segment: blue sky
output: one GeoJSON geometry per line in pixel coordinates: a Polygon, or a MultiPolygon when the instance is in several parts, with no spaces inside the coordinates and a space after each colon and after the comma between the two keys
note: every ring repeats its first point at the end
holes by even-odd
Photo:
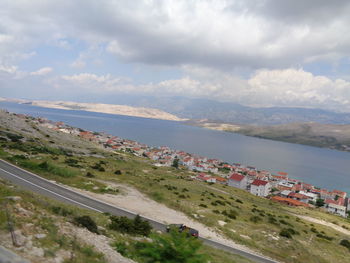
{"type": "Polygon", "coordinates": [[[350,25],[350,1],[307,0],[264,1],[252,0],[211,0],[195,1],[188,0],[102,1],[78,0],[46,1],[42,0],[24,1],[11,1],[3,0],[0,12],[0,96],[14,98],[105,102],[124,95],[171,96],[182,96],[236,102],[247,105],[263,107],[270,106],[283,106],[319,108],[350,112],[350,36],[348,32],[350,25]]]}

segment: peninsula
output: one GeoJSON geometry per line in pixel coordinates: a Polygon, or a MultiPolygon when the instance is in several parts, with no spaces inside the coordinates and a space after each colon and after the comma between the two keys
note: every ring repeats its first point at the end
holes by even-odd
{"type": "Polygon", "coordinates": [[[85,103],[65,101],[57,101],[35,100],[9,99],[4,98],[0,98],[0,101],[4,101],[30,105],[48,108],[60,109],[69,110],[77,110],[103,113],[130,116],[147,118],[176,121],[183,121],[187,119],[182,119],[174,115],[158,109],[142,107],[135,107],[124,105],[120,105],[97,103],[85,103]]]}

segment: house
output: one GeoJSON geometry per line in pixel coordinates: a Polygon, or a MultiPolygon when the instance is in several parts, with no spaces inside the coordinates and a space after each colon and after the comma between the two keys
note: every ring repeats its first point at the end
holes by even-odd
{"type": "Polygon", "coordinates": [[[302,193],[291,192],[288,196],[288,198],[292,198],[292,199],[300,201],[304,203],[308,203],[310,199],[307,195],[301,194],[302,193]]]}
{"type": "Polygon", "coordinates": [[[319,195],[314,193],[301,191],[300,190],[299,194],[302,194],[309,197],[309,200],[315,202],[317,201],[319,195]]]}
{"type": "Polygon", "coordinates": [[[201,181],[207,182],[210,183],[216,183],[216,178],[208,175],[204,173],[201,173],[195,178],[201,181]]]}
{"type": "Polygon", "coordinates": [[[286,199],[291,192],[290,190],[283,190],[280,194],[281,197],[286,197],[286,199]]]}
{"type": "Polygon", "coordinates": [[[274,196],[270,199],[274,201],[275,201],[291,206],[300,206],[309,207],[309,205],[300,201],[289,198],[277,196],[274,196]]]}
{"type": "Polygon", "coordinates": [[[248,185],[248,178],[245,176],[241,174],[237,173],[233,173],[228,179],[228,186],[230,186],[246,190],[248,185]]]}
{"type": "Polygon", "coordinates": [[[278,189],[282,191],[285,190],[289,190],[291,191],[294,185],[295,184],[290,183],[286,181],[281,181],[283,182],[279,182],[277,186],[278,189]]]}
{"type": "Polygon", "coordinates": [[[224,178],[220,176],[213,176],[216,180],[216,182],[222,184],[226,185],[227,183],[227,179],[224,178]]]}
{"type": "Polygon", "coordinates": [[[331,203],[327,205],[327,211],[331,213],[340,215],[341,216],[345,217],[347,216],[346,211],[346,207],[344,206],[339,205],[331,203]]]}
{"type": "Polygon", "coordinates": [[[331,193],[333,197],[333,199],[335,199],[339,197],[342,198],[346,198],[347,193],[339,190],[333,190],[331,193]]]}
{"type": "Polygon", "coordinates": [[[258,179],[256,179],[252,182],[251,186],[250,191],[251,194],[262,197],[266,197],[270,192],[271,190],[271,186],[269,182],[267,181],[262,180],[258,179]]]}

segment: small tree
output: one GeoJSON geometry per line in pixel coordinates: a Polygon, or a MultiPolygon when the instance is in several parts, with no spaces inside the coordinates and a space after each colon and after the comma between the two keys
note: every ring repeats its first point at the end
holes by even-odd
{"type": "Polygon", "coordinates": [[[316,206],[319,207],[323,207],[324,205],[325,204],[323,199],[317,199],[316,202],[316,206]]]}
{"type": "Polygon", "coordinates": [[[172,167],[177,168],[179,167],[179,159],[176,157],[175,157],[172,164],[172,167]]]}
{"type": "Polygon", "coordinates": [[[144,262],[147,263],[153,263],[157,262],[168,263],[202,263],[208,261],[207,256],[198,252],[202,245],[202,242],[192,237],[187,237],[185,232],[180,233],[174,229],[170,231],[170,235],[154,235],[152,238],[153,242],[145,242],[137,244],[141,248],[136,252],[145,259],[144,262]]]}

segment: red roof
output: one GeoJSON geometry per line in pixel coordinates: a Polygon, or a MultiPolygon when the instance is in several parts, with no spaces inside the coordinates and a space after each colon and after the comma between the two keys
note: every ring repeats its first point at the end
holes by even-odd
{"type": "Polygon", "coordinates": [[[252,184],[253,185],[258,186],[263,185],[265,185],[269,182],[267,181],[262,180],[258,179],[255,179],[252,184]]]}
{"type": "Polygon", "coordinates": [[[277,196],[273,196],[271,199],[271,200],[276,201],[287,204],[287,205],[296,206],[302,206],[309,207],[309,205],[294,199],[282,197],[277,196]]]}
{"type": "Polygon", "coordinates": [[[220,182],[224,182],[228,181],[224,178],[219,176],[215,176],[213,177],[217,180],[216,181],[220,182]]]}
{"type": "Polygon", "coordinates": [[[234,173],[234,175],[233,173],[229,179],[231,180],[238,181],[239,181],[239,182],[243,180],[244,178],[244,176],[243,175],[238,173],[234,173]]]}
{"type": "Polygon", "coordinates": [[[303,194],[292,192],[288,195],[288,197],[300,199],[308,199],[309,197],[303,194]]]}

